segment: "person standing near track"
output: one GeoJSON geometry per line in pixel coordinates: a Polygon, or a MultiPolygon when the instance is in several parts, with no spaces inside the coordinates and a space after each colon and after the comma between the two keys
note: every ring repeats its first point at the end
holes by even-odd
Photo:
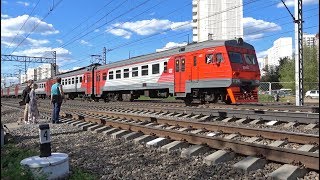
{"type": "Polygon", "coordinates": [[[31,87],[32,88],[29,94],[30,98],[29,105],[29,110],[28,114],[29,122],[34,124],[37,123],[37,120],[39,116],[38,104],[35,90],[39,87],[38,86],[35,82],[31,87]]]}
{"type": "Polygon", "coordinates": [[[23,120],[24,118],[24,123],[28,124],[29,123],[28,119],[29,109],[29,103],[30,99],[29,94],[31,90],[31,87],[33,83],[33,80],[28,80],[27,85],[23,91],[22,94],[22,101],[24,105],[25,103],[24,115],[23,120]]]}
{"type": "Polygon", "coordinates": [[[61,78],[59,77],[56,78],[56,83],[52,85],[51,90],[51,102],[53,109],[52,115],[52,119],[51,119],[53,124],[57,123],[61,123],[59,121],[59,116],[60,110],[62,103],[63,100],[66,101],[64,97],[64,94],[61,83],[61,78]]]}

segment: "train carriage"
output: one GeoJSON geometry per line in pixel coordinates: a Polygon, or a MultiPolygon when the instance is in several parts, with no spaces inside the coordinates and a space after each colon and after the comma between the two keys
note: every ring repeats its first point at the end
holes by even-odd
{"type": "Polygon", "coordinates": [[[178,98],[184,100],[188,104],[197,99],[203,102],[216,102],[219,100],[229,103],[244,102],[257,102],[257,88],[259,84],[260,73],[253,46],[240,40],[217,41],[213,40],[189,45],[161,52],[140,56],[106,65],[103,66],[93,67],[89,71],[85,73],[86,93],[91,95],[96,98],[102,98],[106,101],[111,100],[132,100],[137,98],[141,95],[152,97],[163,98],[173,95],[178,98]]]}
{"type": "MultiPolygon", "coordinates": [[[[132,101],[138,98],[142,95],[154,98],[165,98],[169,96],[174,96],[178,99],[183,99],[187,105],[196,99],[202,103],[210,102],[213,103],[220,101],[227,103],[233,103],[258,102],[257,88],[260,82],[260,73],[256,57],[255,51],[253,46],[245,42],[241,38],[237,40],[211,40],[203,42],[190,44],[185,46],[164,51],[135,57],[105,65],[95,64],[75,70],[57,75],[62,78],[62,85],[67,99],[73,99],[76,97],[89,97],[95,100],[103,99],[105,101],[132,101]]],[[[42,80],[35,82],[40,85],[36,93],[41,97],[50,96],[51,87],[55,80],[55,76],[51,79],[42,80]]],[[[2,96],[7,96],[12,95],[14,90],[11,87],[3,90],[2,96]]],[[[16,94],[22,93],[23,86],[15,90],[16,94]]]]}

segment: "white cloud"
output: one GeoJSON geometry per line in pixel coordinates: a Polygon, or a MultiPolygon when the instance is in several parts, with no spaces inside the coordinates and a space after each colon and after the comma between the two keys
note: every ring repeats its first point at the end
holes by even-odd
{"type": "Polygon", "coordinates": [[[60,32],[56,30],[55,30],[52,24],[49,24],[40,20],[39,18],[35,17],[31,17],[28,19],[29,15],[24,15],[13,18],[5,19],[3,19],[1,21],[1,26],[2,26],[1,30],[1,34],[4,33],[10,33],[15,35],[16,34],[19,32],[21,33],[19,34],[26,34],[30,32],[37,26],[37,27],[33,32],[33,33],[37,33],[43,35],[56,34],[60,32]],[[21,27],[23,24],[27,19],[29,20],[25,23],[25,24],[23,28],[19,31],[21,27]]]}
{"type": "Polygon", "coordinates": [[[21,35],[17,36],[16,37],[12,36],[1,35],[1,44],[6,46],[8,47],[10,46],[12,48],[20,44],[20,46],[29,46],[36,47],[44,45],[48,43],[49,43],[49,41],[45,39],[38,39],[26,38],[23,42],[23,40],[25,37],[21,35]]]}
{"type": "Polygon", "coordinates": [[[8,4],[8,2],[3,0],[2,2],[1,0],[2,4],[8,4]]]}
{"type": "Polygon", "coordinates": [[[131,37],[132,33],[123,29],[110,29],[105,31],[108,32],[117,36],[121,36],[127,39],[129,39],[131,37]]]}
{"type": "Polygon", "coordinates": [[[100,30],[99,29],[95,29],[94,32],[99,32],[100,30]]]}
{"type": "Polygon", "coordinates": [[[20,51],[14,52],[13,55],[31,56],[38,57],[48,57],[48,52],[56,51],[57,64],[60,66],[61,65],[68,63],[74,62],[75,61],[71,59],[71,53],[69,50],[62,48],[41,47],[37,48],[33,48],[20,51]]]}
{"type": "Polygon", "coordinates": [[[281,30],[281,27],[275,23],[262,20],[258,20],[251,17],[247,17],[243,18],[244,36],[245,40],[248,41],[256,39],[258,39],[264,36],[265,33],[278,31],[281,30]]]}
{"type": "Polygon", "coordinates": [[[29,2],[19,1],[16,3],[27,7],[28,6],[31,4],[29,2]]]}
{"type": "MultiPolygon", "coordinates": [[[[54,29],[53,25],[42,21],[39,18],[35,17],[30,17],[28,20],[29,15],[24,15],[13,18],[3,19],[1,19],[1,44],[3,44],[9,46],[9,44],[17,45],[19,43],[24,39],[25,35],[31,32],[37,24],[37,28],[33,31],[33,34],[39,34],[44,36],[52,34],[56,34],[60,32],[59,31],[54,29]],[[27,19],[28,19],[24,26],[20,31],[20,29],[24,23],[27,19]],[[13,43],[12,41],[15,37],[15,41],[13,43]],[[18,34],[19,36],[16,35],[18,34]]],[[[37,46],[42,45],[48,43],[48,41],[46,40],[35,40],[31,38],[27,38],[21,45],[30,46],[37,46]]]]}
{"type": "Polygon", "coordinates": [[[84,40],[80,40],[80,44],[90,46],[92,46],[90,43],[84,40]]]}
{"type": "Polygon", "coordinates": [[[11,18],[10,17],[10,16],[5,14],[1,14],[1,19],[11,18]]]}
{"type": "Polygon", "coordinates": [[[265,58],[263,57],[267,56],[268,52],[267,49],[266,51],[262,51],[257,53],[257,58],[265,58]]]}
{"type": "Polygon", "coordinates": [[[64,42],[60,39],[56,39],[57,42],[61,44],[64,42]]]}
{"type": "MultiPolygon", "coordinates": [[[[305,5],[314,4],[318,4],[319,2],[319,0],[304,0],[301,2],[305,5]]],[[[295,0],[286,0],[284,1],[287,7],[294,7],[295,0]]],[[[282,2],[281,2],[277,4],[278,9],[279,8],[283,8],[284,6],[282,2]]]]}
{"type": "Polygon", "coordinates": [[[164,47],[160,49],[156,49],[156,52],[164,51],[170,49],[178,47],[187,45],[187,43],[180,43],[170,42],[166,44],[165,47],[164,47]]]}
{"type": "Polygon", "coordinates": [[[149,20],[144,20],[133,22],[129,22],[113,24],[113,27],[116,27],[117,29],[108,28],[107,31],[115,35],[119,36],[123,36],[127,39],[131,37],[132,33],[130,32],[133,32],[139,35],[144,35],[144,36],[153,34],[168,30],[176,30],[187,29],[191,29],[191,24],[189,21],[181,22],[172,22],[168,20],[164,20],[153,19],[149,20]]]}

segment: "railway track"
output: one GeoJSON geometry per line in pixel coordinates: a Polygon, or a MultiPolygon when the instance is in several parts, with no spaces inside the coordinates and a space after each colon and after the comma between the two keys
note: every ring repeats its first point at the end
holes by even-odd
{"type": "MultiPolygon", "coordinates": [[[[266,160],[284,164],[283,168],[288,167],[295,168],[291,164],[298,165],[300,171],[307,172],[307,170],[319,170],[319,148],[319,136],[308,134],[248,128],[223,125],[216,125],[209,122],[205,122],[201,121],[201,117],[192,121],[182,119],[192,115],[166,112],[160,112],[147,110],[115,108],[99,108],[93,107],[84,109],[78,108],[67,108],[60,114],[65,117],[64,122],[70,124],[75,125],[87,130],[92,130],[113,136],[117,138],[124,137],[135,137],[135,139],[142,137],[148,139],[145,143],[151,146],[159,147],[163,150],[172,150],[179,147],[186,148],[181,152],[181,156],[190,156],[197,152],[215,150],[215,152],[205,157],[203,162],[210,164],[220,162],[221,158],[218,154],[222,154],[228,159],[232,158],[236,154],[250,156],[247,158],[254,158],[262,164],[257,168],[263,168],[266,160]]],[[[51,113],[47,108],[42,108],[41,112],[45,112],[47,118],[49,118],[51,113]]],[[[192,116],[198,116],[194,114],[192,116]]]]}
{"type": "Polygon", "coordinates": [[[305,128],[317,128],[319,121],[319,113],[301,112],[277,111],[272,111],[253,109],[240,110],[238,109],[206,109],[199,107],[167,107],[163,106],[138,104],[126,104],[122,103],[117,105],[111,104],[110,106],[102,105],[89,105],[87,104],[83,105],[79,105],[73,104],[68,107],[78,108],[82,108],[84,106],[90,109],[96,109],[108,111],[125,111],[139,113],[146,113],[150,114],[150,110],[154,114],[160,114],[170,116],[188,118],[191,120],[204,121],[211,121],[234,122],[246,124],[260,124],[273,125],[284,124],[285,127],[295,127],[299,125],[310,125],[305,128]]]}
{"type": "Polygon", "coordinates": [[[319,170],[319,150],[313,151],[319,146],[318,136],[303,134],[295,134],[283,132],[268,131],[264,131],[245,128],[231,127],[223,127],[217,128],[213,126],[209,126],[205,123],[198,124],[182,121],[177,121],[168,123],[168,120],[147,118],[139,117],[139,118],[124,114],[113,115],[108,115],[102,112],[95,112],[87,111],[85,113],[77,112],[62,113],[67,118],[63,122],[87,129],[93,129],[99,132],[119,138],[124,137],[130,138],[129,134],[136,136],[134,139],[141,137],[145,138],[145,143],[159,148],[163,150],[167,150],[184,147],[186,149],[181,152],[181,156],[187,156],[194,155],[202,151],[209,151],[209,148],[215,149],[216,152],[204,158],[204,162],[208,164],[215,163],[221,157],[214,157],[220,153],[228,154],[233,157],[234,153],[249,156],[249,158],[257,157],[261,161],[267,160],[285,164],[283,167],[290,166],[286,164],[299,164],[300,169],[302,167],[313,170],[319,170]],[[299,149],[294,149],[284,148],[283,145],[290,142],[298,142],[304,144],[299,149]],[[276,140],[266,145],[259,143],[260,138],[276,140]],[[238,139],[236,134],[249,136],[249,138],[244,138],[238,139]],[[231,133],[232,130],[239,133],[231,133]],[[286,138],[286,142],[280,139],[286,138]],[[215,131],[219,128],[220,132],[215,131]]]}

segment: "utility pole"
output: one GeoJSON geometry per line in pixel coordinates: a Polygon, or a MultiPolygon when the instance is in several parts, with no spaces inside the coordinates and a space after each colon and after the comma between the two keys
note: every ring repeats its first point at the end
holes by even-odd
{"type": "Polygon", "coordinates": [[[106,62],[106,47],[104,47],[103,50],[103,63],[105,66],[106,62]]]}
{"type": "Polygon", "coordinates": [[[296,106],[303,106],[304,102],[303,91],[304,93],[303,86],[303,31],[302,22],[303,24],[302,17],[302,0],[295,0],[295,76],[296,100],[296,106]]]}
{"type": "Polygon", "coordinates": [[[283,0],[281,0],[282,2],[293,19],[293,21],[295,24],[295,92],[296,90],[295,96],[296,106],[303,106],[304,102],[303,91],[304,91],[303,86],[303,33],[302,22],[303,24],[302,15],[302,0],[294,0],[295,6],[295,16],[292,15],[292,14],[286,5],[283,0]]]}
{"type": "Polygon", "coordinates": [[[53,51],[54,65],[54,75],[56,76],[57,75],[57,71],[56,58],[56,51],[53,51]]]}

